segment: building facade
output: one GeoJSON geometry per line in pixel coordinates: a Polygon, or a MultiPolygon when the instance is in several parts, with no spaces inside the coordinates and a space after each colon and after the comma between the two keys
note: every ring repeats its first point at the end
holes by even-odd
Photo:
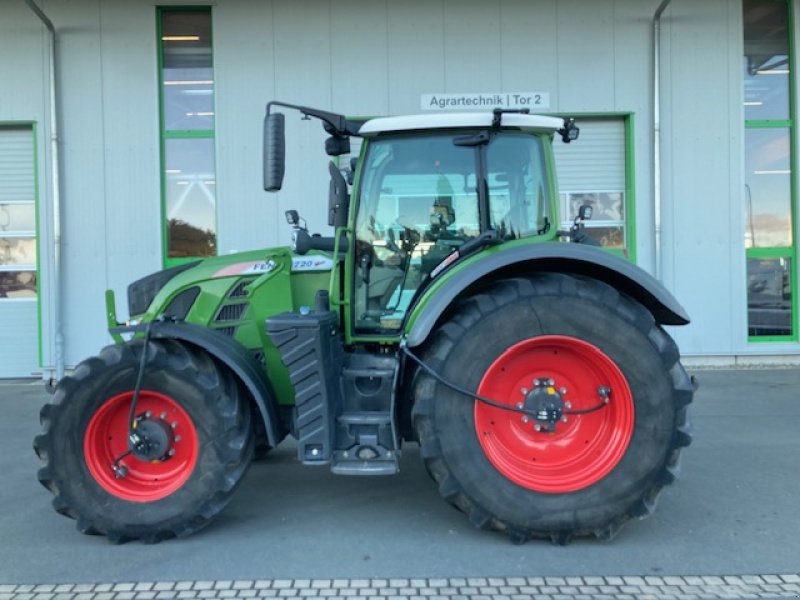
{"type": "Polygon", "coordinates": [[[107,342],[104,289],[115,289],[122,319],[128,282],[193,256],[239,251],[289,243],[283,211],[296,208],[314,231],[326,231],[327,168],[321,127],[287,116],[287,178],[280,194],[263,193],[261,179],[261,122],[266,102],[276,99],[357,116],[473,109],[496,98],[516,106],[528,102],[534,112],[575,116],[583,132],[577,144],[556,148],[561,202],[567,213],[583,202],[595,205],[594,234],[609,248],[657,276],[687,308],[693,324],[672,331],[686,357],[708,363],[799,361],[798,329],[796,72],[792,68],[799,12],[796,0],[412,0],[401,2],[354,0],[291,2],[287,0],[152,3],[147,0],[0,0],[0,378],[41,374],[45,379],[98,351],[107,342]],[[55,31],[55,61],[51,61],[51,33],[32,7],[40,8],[55,31]]]}

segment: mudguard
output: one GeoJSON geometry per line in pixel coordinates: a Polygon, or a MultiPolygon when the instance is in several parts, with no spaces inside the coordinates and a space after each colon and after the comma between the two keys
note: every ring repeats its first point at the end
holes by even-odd
{"type": "Polygon", "coordinates": [[[434,284],[416,300],[409,313],[411,326],[406,341],[409,347],[418,346],[424,342],[442,315],[453,302],[469,288],[483,279],[514,276],[536,272],[559,272],[587,276],[607,283],[619,291],[632,297],[648,309],[659,323],[669,325],[684,325],[691,322],[686,311],[668,290],[648,273],[635,265],[598,248],[574,243],[542,243],[514,247],[486,253],[483,257],[463,268],[448,274],[449,269],[440,275],[445,282],[438,286],[434,284]]]}
{"type": "MultiPolygon", "coordinates": [[[[273,447],[279,442],[277,405],[274,392],[260,365],[238,342],[218,332],[201,326],[178,321],[158,321],[150,323],[150,337],[156,339],[174,339],[186,342],[203,349],[216,359],[228,366],[252,396],[264,422],[268,444],[273,447]]],[[[144,323],[139,325],[114,327],[108,330],[112,335],[126,333],[144,333],[149,325],[144,323]]]]}

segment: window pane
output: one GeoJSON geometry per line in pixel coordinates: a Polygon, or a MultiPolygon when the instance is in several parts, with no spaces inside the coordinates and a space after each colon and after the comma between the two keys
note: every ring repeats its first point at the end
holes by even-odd
{"type": "Polygon", "coordinates": [[[0,265],[19,265],[36,266],[36,245],[35,238],[31,237],[0,237],[0,265]]]}
{"type": "Polygon", "coordinates": [[[533,235],[545,230],[548,216],[549,189],[545,174],[544,160],[540,138],[522,134],[496,136],[487,149],[487,181],[489,189],[491,224],[505,238],[513,239],[525,235],[533,235]]]}
{"type": "Polygon", "coordinates": [[[778,258],[774,259],[747,259],[748,306],[748,334],[752,336],[765,335],[792,335],[791,260],[787,258],[778,258]]]}
{"type": "Polygon", "coordinates": [[[19,204],[4,204],[0,203],[0,231],[29,231],[33,232],[35,229],[35,209],[33,203],[19,204]]]}
{"type": "Polygon", "coordinates": [[[36,273],[32,271],[11,271],[7,272],[0,272],[0,298],[35,298],[37,295],[36,278],[36,273]]]}
{"type": "Polygon", "coordinates": [[[746,220],[745,243],[746,247],[787,247],[792,245],[790,145],[789,130],[783,128],[771,129],[745,129],[745,180],[746,220]]]}
{"type": "Polygon", "coordinates": [[[209,130],[214,128],[214,88],[212,55],[211,14],[207,11],[163,11],[162,16],[164,125],[166,130],[209,130]]]}
{"type": "Polygon", "coordinates": [[[168,257],[190,257],[211,256],[216,254],[216,213],[214,151],[214,140],[210,138],[194,138],[192,139],[168,139],[165,144],[166,184],[166,205],[168,224],[168,257]]]}
{"type": "Polygon", "coordinates": [[[745,116],[746,120],[771,119],[789,119],[789,73],[788,48],[789,32],[786,0],[744,0],[743,7],[744,33],[744,84],[745,116]]]}

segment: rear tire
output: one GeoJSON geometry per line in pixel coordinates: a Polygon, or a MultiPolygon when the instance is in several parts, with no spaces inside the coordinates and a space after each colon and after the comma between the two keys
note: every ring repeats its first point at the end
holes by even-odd
{"type": "Polygon", "coordinates": [[[144,345],[140,340],[104,348],[99,355],[80,363],[72,376],[62,379],[50,403],[41,410],[43,433],[34,440],[34,448],[43,465],[38,474],[40,482],[54,494],[53,505],[58,512],[77,520],[77,527],[82,533],[107,535],[114,543],[137,539],[152,543],[175,536],[185,536],[204,527],[226,506],[251,461],[253,446],[250,406],[230,372],[200,350],[172,340],[150,340],[137,411],[140,416],[149,413],[149,418],[167,434],[171,455],[153,462],[127,455],[116,462],[128,469],[124,477],[116,477],[111,465],[127,450],[128,414],[144,345]]]}
{"type": "Polygon", "coordinates": [[[596,412],[566,416],[568,423],[557,423],[553,434],[534,430],[534,421],[522,421],[522,415],[486,405],[459,394],[420,370],[415,374],[413,419],[426,467],[437,482],[441,496],[465,513],[475,526],[504,531],[517,543],[541,536],[563,544],[575,536],[592,535],[610,540],[627,520],[651,514],[660,490],[678,476],[680,449],[691,442],[688,408],[695,387],[680,363],[677,347],[644,307],[600,281],[567,275],[542,273],[526,278],[504,279],[462,301],[435,332],[422,352],[422,359],[448,381],[510,406],[522,401],[533,380],[554,379],[553,388],[575,404],[575,410],[596,406],[603,400],[596,390],[604,385],[611,388],[610,402],[596,412]]]}

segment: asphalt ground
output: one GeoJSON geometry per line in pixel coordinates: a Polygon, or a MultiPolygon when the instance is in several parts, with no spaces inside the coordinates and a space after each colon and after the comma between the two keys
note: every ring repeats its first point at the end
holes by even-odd
{"type": "Polygon", "coordinates": [[[100,600],[120,586],[141,585],[141,600],[159,583],[177,593],[178,582],[188,594],[199,581],[211,593],[220,582],[252,591],[259,581],[266,590],[281,582],[289,588],[335,589],[335,582],[391,582],[428,582],[418,589],[445,590],[449,596],[477,596],[482,586],[468,586],[471,581],[515,582],[517,594],[575,597],[586,586],[600,594],[589,582],[629,584],[629,589],[606,590],[613,597],[743,597],[800,595],[800,370],[696,371],[700,386],[694,406],[695,441],[684,453],[682,480],[662,494],[655,516],[628,524],[612,543],[582,538],[563,548],[541,540],[513,546],[503,535],[474,529],[463,515],[444,503],[422,466],[416,446],[405,447],[399,475],[379,478],[334,476],[323,468],[303,467],[295,461],[292,443],[284,443],[263,461],[254,463],[230,505],[212,525],[192,537],[151,545],[136,543],[113,545],[104,538],[79,534],[72,521],[52,511],[50,494],[36,481],[37,460],[30,443],[39,430],[38,411],[49,397],[40,382],[0,382],[0,600],[62,599],[54,589],[80,600],[81,584],[100,600]],[[705,583],[715,591],[663,590],[670,578],[689,587],[705,583]],[[752,595],[736,595],[735,585],[749,583],[752,595]],[[531,585],[550,581],[552,590],[532,592],[531,585]]]}

